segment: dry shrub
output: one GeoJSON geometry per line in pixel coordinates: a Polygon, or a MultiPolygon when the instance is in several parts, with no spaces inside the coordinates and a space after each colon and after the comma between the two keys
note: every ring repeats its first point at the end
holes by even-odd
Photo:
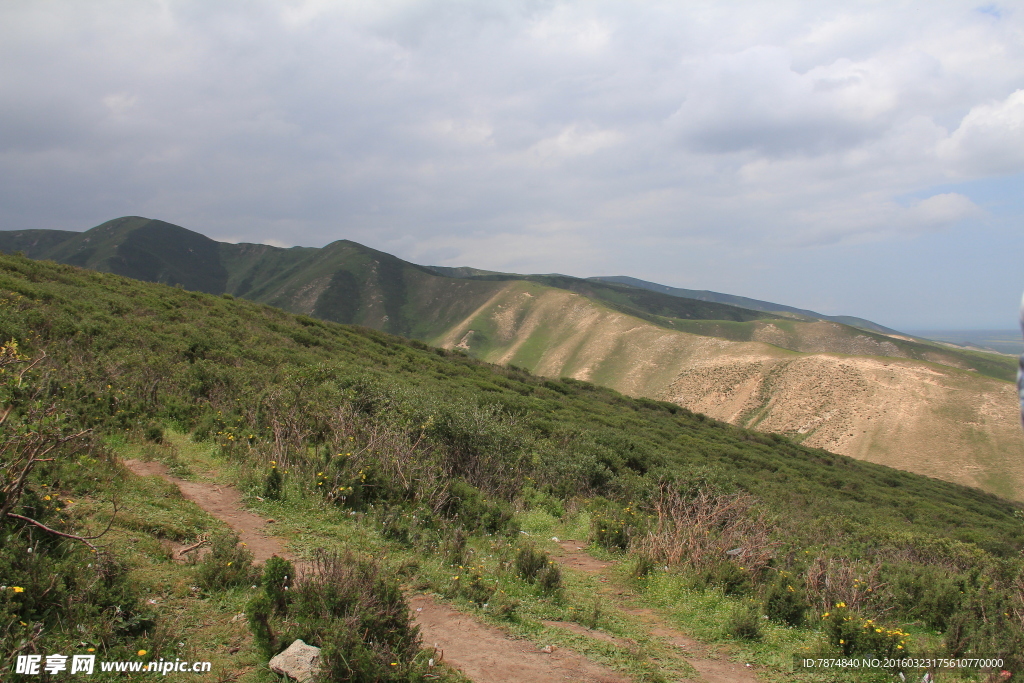
{"type": "Polygon", "coordinates": [[[701,573],[712,570],[726,560],[731,560],[752,576],[758,575],[770,562],[778,543],[769,539],[772,528],[764,513],[756,511],[756,499],[745,493],[726,494],[702,488],[687,496],[674,487],[662,485],[652,507],[657,520],[652,529],[634,545],[639,552],[661,564],[686,565],[701,573]]]}
{"type": "Polygon", "coordinates": [[[853,610],[860,610],[866,607],[885,586],[879,579],[881,563],[870,565],[845,558],[830,557],[820,554],[811,563],[805,573],[806,592],[808,601],[823,611],[827,611],[841,603],[853,610]]]}

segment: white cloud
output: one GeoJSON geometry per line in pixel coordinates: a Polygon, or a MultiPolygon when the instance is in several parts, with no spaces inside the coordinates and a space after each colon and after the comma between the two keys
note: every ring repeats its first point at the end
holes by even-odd
{"type": "Polygon", "coordinates": [[[969,218],[976,217],[984,212],[971,200],[963,194],[955,193],[944,193],[931,196],[912,206],[907,213],[910,221],[913,226],[924,229],[939,229],[944,228],[969,218]]]}
{"type": "Polygon", "coordinates": [[[939,157],[951,164],[954,171],[966,176],[1009,174],[1024,171],[1024,89],[1015,91],[1002,101],[985,103],[974,106],[949,138],[939,145],[939,157]]]}
{"type": "Polygon", "coordinates": [[[1009,6],[985,13],[969,2],[848,3],[787,1],[767,3],[500,0],[485,3],[415,0],[334,3],[323,0],[258,0],[240,5],[179,0],[145,3],[56,1],[0,4],[0,60],[18,67],[0,71],[0,228],[88,227],[116,215],[145,214],[246,241],[318,245],[343,237],[378,245],[392,244],[406,257],[435,253],[446,262],[503,269],[621,272],[618,260],[643,248],[699,269],[693,245],[722,253],[902,240],[985,219],[984,202],[950,182],[1002,177],[1024,170],[1024,13],[1009,6]]]}
{"type": "Polygon", "coordinates": [[[561,130],[557,135],[542,139],[529,148],[528,153],[539,157],[543,160],[557,160],[567,158],[591,155],[600,150],[615,145],[623,137],[611,130],[594,130],[584,125],[573,123],[561,130]]]}

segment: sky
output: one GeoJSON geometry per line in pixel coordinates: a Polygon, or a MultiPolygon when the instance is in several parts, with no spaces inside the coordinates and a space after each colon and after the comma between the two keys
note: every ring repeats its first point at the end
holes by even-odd
{"type": "Polygon", "coordinates": [[[39,228],[84,230],[125,214],[162,219],[222,240],[314,247],[347,238],[417,263],[528,273],[631,276],[677,287],[725,292],[833,314],[857,315],[897,329],[1013,329],[1024,284],[1024,5],[1018,2],[785,2],[422,1],[208,0],[5,0],[0,15],[0,230],[39,228]]]}

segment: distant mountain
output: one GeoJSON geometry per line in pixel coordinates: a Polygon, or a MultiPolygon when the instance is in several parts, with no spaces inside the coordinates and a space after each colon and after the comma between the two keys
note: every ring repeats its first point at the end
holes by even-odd
{"type": "Polygon", "coordinates": [[[125,217],[112,220],[84,232],[33,230],[0,232],[0,252],[24,251],[25,255],[213,294],[227,293],[335,322],[360,324],[404,336],[427,340],[445,331],[450,324],[470,313],[508,281],[528,279],[595,297],[630,314],[647,317],[670,316],[682,319],[713,319],[741,321],[776,317],[733,306],[678,298],[558,275],[525,276],[476,270],[419,266],[345,239],[320,248],[295,247],[287,249],[259,244],[217,242],[197,232],[162,221],[139,217],[125,217]]]}
{"type": "Polygon", "coordinates": [[[965,348],[1014,355],[1024,354],[1024,342],[1022,338],[1020,329],[1002,330],[916,330],[907,332],[917,337],[951,344],[965,348]]]}
{"type": "Polygon", "coordinates": [[[799,320],[826,320],[885,334],[901,334],[896,331],[865,319],[849,316],[829,316],[812,311],[744,297],[705,290],[692,290],[667,286],[626,276],[590,277],[591,281],[612,282],[680,297],[712,302],[723,303],[759,311],[777,314],[799,320]]]}
{"type": "Polygon", "coordinates": [[[487,361],[521,367],[540,375],[588,380],[630,395],[667,400],[735,424],[786,434],[805,444],[986,489],[1011,498],[1024,499],[1024,445],[1019,437],[1013,358],[909,338],[863,319],[825,316],[792,307],[718,293],[676,289],[629,278],[576,278],[558,274],[520,275],[474,269],[421,266],[344,239],[319,248],[220,243],[180,226],[140,217],[124,217],[83,232],[32,230],[0,232],[0,250],[215,294],[228,294],[317,318],[378,329],[466,353],[487,361]]]}

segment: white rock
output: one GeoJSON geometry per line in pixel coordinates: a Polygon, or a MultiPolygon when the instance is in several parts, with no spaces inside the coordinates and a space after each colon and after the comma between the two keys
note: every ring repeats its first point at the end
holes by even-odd
{"type": "Polygon", "coordinates": [[[270,668],[273,672],[285,675],[302,683],[307,683],[313,679],[319,667],[320,653],[320,648],[306,644],[300,639],[296,639],[288,648],[271,659],[269,663],[270,668]]]}

